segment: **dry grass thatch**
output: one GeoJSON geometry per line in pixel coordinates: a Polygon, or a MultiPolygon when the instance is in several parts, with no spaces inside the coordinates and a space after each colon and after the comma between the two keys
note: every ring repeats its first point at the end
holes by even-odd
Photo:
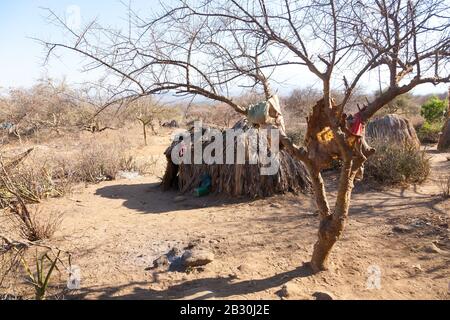
{"type": "Polygon", "coordinates": [[[400,116],[391,114],[379,119],[370,122],[367,127],[366,136],[368,140],[377,141],[385,141],[390,143],[388,144],[407,145],[412,146],[418,149],[420,148],[420,142],[416,132],[413,126],[408,119],[400,116]]]}
{"type": "MultiPolygon", "coordinates": [[[[202,177],[207,174],[211,177],[212,183],[211,191],[214,193],[223,193],[232,196],[265,197],[290,192],[309,192],[310,188],[310,180],[306,169],[302,163],[294,159],[284,150],[280,150],[280,168],[277,174],[272,176],[267,176],[261,175],[261,164],[228,165],[217,164],[209,165],[204,163],[200,165],[190,164],[182,164],[178,166],[173,163],[171,157],[172,150],[179,143],[175,140],[172,145],[168,148],[165,154],[168,162],[166,172],[162,182],[163,190],[176,189],[184,193],[191,192],[201,184],[202,177]]],[[[203,149],[212,142],[208,141],[203,143],[203,149]]],[[[241,127],[245,131],[250,128],[245,124],[241,127]]],[[[190,130],[191,137],[193,138],[194,130],[190,130]]],[[[226,139],[224,133],[224,144],[226,139]]]]}

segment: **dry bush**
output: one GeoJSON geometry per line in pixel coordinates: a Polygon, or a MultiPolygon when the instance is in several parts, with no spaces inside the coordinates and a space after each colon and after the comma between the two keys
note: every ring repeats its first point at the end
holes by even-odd
{"type": "Polygon", "coordinates": [[[0,175],[1,188],[0,203],[3,208],[8,208],[10,215],[16,223],[16,225],[21,237],[32,242],[51,238],[61,223],[62,214],[54,212],[43,213],[38,207],[34,207],[32,211],[25,202],[39,202],[42,198],[43,194],[38,190],[40,186],[32,185],[36,181],[40,182],[40,177],[38,176],[30,183],[17,177],[17,175],[11,175],[2,163],[0,175]]]}
{"type": "Polygon", "coordinates": [[[71,183],[67,178],[59,176],[59,170],[47,164],[39,164],[39,162],[31,160],[27,160],[21,164],[10,173],[11,179],[15,185],[19,195],[28,202],[38,203],[45,199],[56,197],[61,197],[71,192],[71,183]]]}
{"type": "Polygon", "coordinates": [[[443,198],[450,198],[450,175],[447,175],[447,176],[439,178],[438,183],[438,187],[439,185],[441,192],[441,196],[442,194],[443,198]]]}
{"type": "Polygon", "coordinates": [[[389,144],[385,141],[376,141],[371,143],[377,150],[376,154],[368,159],[366,166],[366,180],[374,181],[382,185],[409,184],[414,183],[421,183],[426,180],[430,173],[430,160],[426,153],[417,149],[415,146],[407,145],[397,145],[389,144]]]}
{"type": "Polygon", "coordinates": [[[72,188],[72,182],[65,177],[60,175],[60,169],[52,166],[48,163],[39,158],[31,157],[6,170],[3,166],[0,169],[0,203],[1,207],[7,206],[10,202],[20,198],[27,203],[40,203],[42,200],[54,197],[61,197],[71,192],[72,188]]]}
{"type": "Polygon", "coordinates": [[[135,158],[126,152],[127,142],[123,140],[117,143],[105,143],[93,142],[86,144],[80,154],[75,158],[75,162],[71,164],[66,161],[66,165],[63,167],[66,174],[71,176],[77,182],[97,183],[103,181],[108,181],[115,180],[117,175],[120,171],[131,172],[137,172],[141,174],[147,173],[152,163],[138,163],[135,158]]]}
{"type": "Polygon", "coordinates": [[[304,143],[305,138],[306,134],[306,127],[301,125],[298,125],[294,127],[289,127],[287,130],[287,134],[290,139],[297,145],[302,146],[304,143]]]}
{"type": "MultiPolygon", "coordinates": [[[[226,105],[222,103],[216,105],[201,103],[191,104],[186,111],[184,117],[184,122],[188,127],[192,126],[194,121],[200,121],[207,125],[209,125],[221,128],[230,128],[242,118],[242,116],[226,105]]],[[[265,100],[264,96],[255,92],[250,92],[234,98],[236,103],[243,106],[247,106],[258,103],[265,100]]]]}
{"type": "Polygon", "coordinates": [[[11,204],[10,209],[11,215],[17,223],[18,229],[21,237],[29,241],[34,242],[51,238],[60,226],[62,221],[62,213],[54,211],[45,213],[38,207],[34,207],[31,209],[24,203],[22,199],[18,199],[18,201],[11,204]]]}

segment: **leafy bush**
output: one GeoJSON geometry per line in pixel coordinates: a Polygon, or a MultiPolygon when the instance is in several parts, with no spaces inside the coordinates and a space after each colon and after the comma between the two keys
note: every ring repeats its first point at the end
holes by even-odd
{"type": "Polygon", "coordinates": [[[442,100],[437,97],[432,97],[427,103],[422,106],[421,115],[430,123],[442,122],[444,119],[447,107],[447,105],[446,101],[442,100]]]}
{"type": "Polygon", "coordinates": [[[366,179],[375,181],[383,185],[407,184],[414,183],[421,183],[426,180],[430,173],[430,163],[429,159],[425,153],[412,146],[404,145],[406,146],[391,145],[385,143],[377,142],[373,144],[377,150],[376,154],[369,159],[366,165],[366,179]]]}
{"type": "Polygon", "coordinates": [[[425,121],[425,123],[419,128],[418,132],[418,136],[421,142],[424,143],[438,143],[443,124],[442,122],[437,122],[431,123],[427,121],[425,121]]]}

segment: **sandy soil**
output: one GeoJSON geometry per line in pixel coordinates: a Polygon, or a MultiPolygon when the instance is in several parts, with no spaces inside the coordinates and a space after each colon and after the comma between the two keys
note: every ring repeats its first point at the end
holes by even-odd
{"type": "MultiPolygon", "coordinates": [[[[449,299],[450,269],[450,200],[441,199],[435,180],[445,173],[450,173],[450,163],[447,159],[448,154],[440,154],[430,151],[433,160],[433,175],[425,185],[404,189],[372,190],[365,186],[358,186],[354,196],[349,224],[343,238],[333,252],[331,270],[313,276],[303,264],[309,260],[315,240],[319,221],[310,197],[303,195],[288,195],[253,201],[238,199],[231,201],[219,196],[211,196],[199,199],[188,196],[185,201],[176,202],[178,194],[174,192],[162,193],[158,187],[158,178],[154,176],[108,182],[79,189],[71,198],[51,200],[44,204],[44,208],[64,211],[64,223],[52,243],[73,253],[73,263],[82,269],[82,289],[69,294],[66,298],[77,299],[280,299],[278,292],[286,283],[290,294],[289,299],[311,299],[316,291],[328,292],[337,299],[449,299]],[[214,252],[215,260],[203,269],[190,272],[158,272],[148,269],[154,260],[174,247],[183,248],[191,243],[214,252]],[[367,283],[374,267],[381,271],[381,289],[368,289],[367,283]],[[429,249],[433,242],[440,250],[436,253],[429,249]]],[[[153,141],[153,146],[139,152],[160,156],[169,140],[166,136],[153,141]]],[[[333,197],[333,176],[328,178],[333,197]]]]}

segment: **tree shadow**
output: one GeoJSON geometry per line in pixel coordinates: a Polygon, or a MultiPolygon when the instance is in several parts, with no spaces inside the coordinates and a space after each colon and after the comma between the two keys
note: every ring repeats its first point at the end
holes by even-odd
{"type": "Polygon", "coordinates": [[[443,197],[426,195],[414,191],[412,195],[406,195],[404,189],[399,192],[396,192],[392,190],[386,190],[384,191],[376,192],[375,196],[365,195],[365,197],[360,199],[356,196],[353,200],[350,210],[350,215],[365,216],[373,216],[374,214],[383,215],[384,217],[388,217],[392,214],[398,215],[398,213],[412,207],[419,208],[428,209],[437,214],[446,215],[446,212],[438,207],[442,203],[446,201],[443,197]],[[370,206],[366,205],[368,201],[372,202],[370,206]]]}
{"type": "Polygon", "coordinates": [[[306,264],[296,269],[275,275],[269,278],[256,280],[249,280],[237,282],[231,277],[223,277],[199,279],[188,281],[174,285],[165,290],[156,290],[142,288],[150,284],[146,282],[137,282],[115,287],[106,287],[88,288],[80,290],[79,293],[73,296],[74,299],[85,299],[92,295],[97,299],[104,300],[113,300],[117,299],[124,300],[170,300],[185,299],[189,297],[195,296],[194,300],[217,299],[222,299],[231,297],[251,294],[275,288],[279,288],[291,280],[299,278],[304,278],[314,275],[309,266],[306,264]],[[131,291],[130,293],[120,294],[121,291],[131,291]]]}
{"type": "Polygon", "coordinates": [[[248,203],[255,201],[247,197],[228,197],[224,195],[211,195],[199,198],[189,194],[184,195],[175,191],[162,191],[159,183],[150,183],[152,184],[117,185],[109,186],[97,189],[95,195],[110,199],[122,199],[126,201],[122,205],[126,207],[144,214],[159,214],[171,212],[191,210],[213,207],[219,207],[225,205],[248,203]]]}

